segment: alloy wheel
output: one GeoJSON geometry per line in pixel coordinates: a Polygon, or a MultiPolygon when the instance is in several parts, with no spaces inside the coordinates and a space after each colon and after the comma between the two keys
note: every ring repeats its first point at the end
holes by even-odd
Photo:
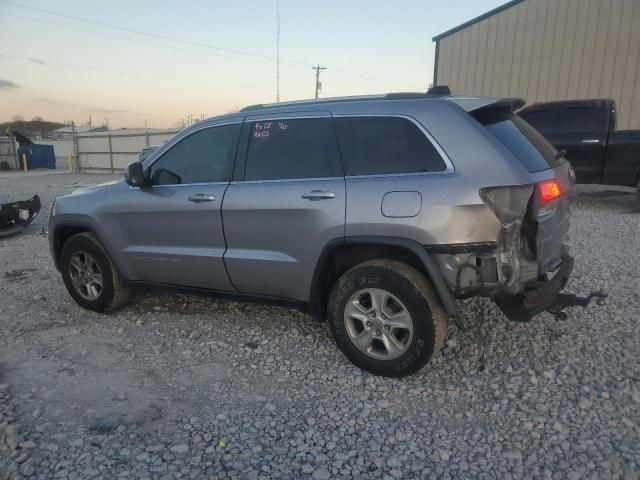
{"type": "Polygon", "coordinates": [[[102,291],[103,285],[103,281],[102,272],[95,258],[86,252],[81,251],[74,254],[71,258],[69,265],[69,271],[71,282],[76,292],[86,300],[93,301],[99,297],[102,291]]]}
{"type": "Polygon", "coordinates": [[[405,353],[411,344],[414,330],[412,317],[403,303],[395,296],[385,290],[376,288],[365,288],[352,295],[346,304],[344,312],[344,321],[347,332],[354,345],[362,352],[374,358],[384,360],[391,360],[399,357],[405,353]]]}

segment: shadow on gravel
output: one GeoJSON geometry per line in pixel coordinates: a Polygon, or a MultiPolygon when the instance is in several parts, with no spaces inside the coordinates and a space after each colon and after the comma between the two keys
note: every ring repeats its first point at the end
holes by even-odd
{"type": "Polygon", "coordinates": [[[596,198],[606,198],[618,196],[633,195],[633,192],[622,191],[612,190],[601,190],[603,191],[588,192],[584,192],[580,194],[580,196],[596,198]]]}
{"type": "Polygon", "coordinates": [[[622,214],[636,214],[640,212],[640,202],[637,201],[636,193],[631,191],[611,190],[596,190],[598,191],[574,192],[571,196],[572,206],[587,206],[601,210],[615,210],[622,214]]]}

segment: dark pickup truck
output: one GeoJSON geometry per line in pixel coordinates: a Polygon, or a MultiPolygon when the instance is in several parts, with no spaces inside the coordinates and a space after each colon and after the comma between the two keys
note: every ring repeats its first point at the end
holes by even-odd
{"type": "Polygon", "coordinates": [[[616,107],[613,99],[594,99],[537,103],[520,110],[518,114],[547,138],[557,149],[566,151],[565,157],[570,161],[574,169],[577,183],[590,183],[636,187],[640,198],[640,130],[616,130],[616,107]]]}

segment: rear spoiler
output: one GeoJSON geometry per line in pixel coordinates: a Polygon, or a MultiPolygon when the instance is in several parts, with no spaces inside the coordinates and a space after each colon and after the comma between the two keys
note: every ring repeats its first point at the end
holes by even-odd
{"type": "Polygon", "coordinates": [[[522,108],[526,104],[525,100],[518,98],[489,98],[451,97],[449,99],[463,108],[473,117],[478,121],[484,125],[494,123],[510,117],[516,111],[522,108]]]}
{"type": "Polygon", "coordinates": [[[504,98],[496,97],[453,97],[447,97],[446,99],[455,103],[469,113],[476,112],[483,110],[500,110],[510,112],[514,112],[524,106],[526,102],[522,99],[509,97],[504,98]]]}

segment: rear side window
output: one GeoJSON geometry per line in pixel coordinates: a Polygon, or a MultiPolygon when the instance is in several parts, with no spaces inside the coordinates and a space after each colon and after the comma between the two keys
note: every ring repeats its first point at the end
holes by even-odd
{"type": "Polygon", "coordinates": [[[252,122],[245,171],[245,180],[262,180],[316,178],[342,176],[336,138],[330,118],[308,118],[304,119],[287,119],[252,122]]]}
{"type": "Polygon", "coordinates": [[[556,124],[554,129],[556,133],[594,133],[599,132],[602,128],[601,122],[602,114],[602,110],[591,106],[576,106],[574,107],[566,106],[558,109],[556,124]]]}
{"type": "Polygon", "coordinates": [[[516,115],[512,115],[506,118],[502,117],[502,120],[487,124],[485,126],[521,163],[529,172],[535,172],[548,169],[560,165],[560,160],[556,158],[556,150],[540,133],[525,121],[516,115]]]}
{"type": "Polygon", "coordinates": [[[335,119],[336,129],[346,176],[442,171],[446,169],[446,164],[432,143],[414,123],[405,118],[393,117],[343,117],[335,119]]]}

